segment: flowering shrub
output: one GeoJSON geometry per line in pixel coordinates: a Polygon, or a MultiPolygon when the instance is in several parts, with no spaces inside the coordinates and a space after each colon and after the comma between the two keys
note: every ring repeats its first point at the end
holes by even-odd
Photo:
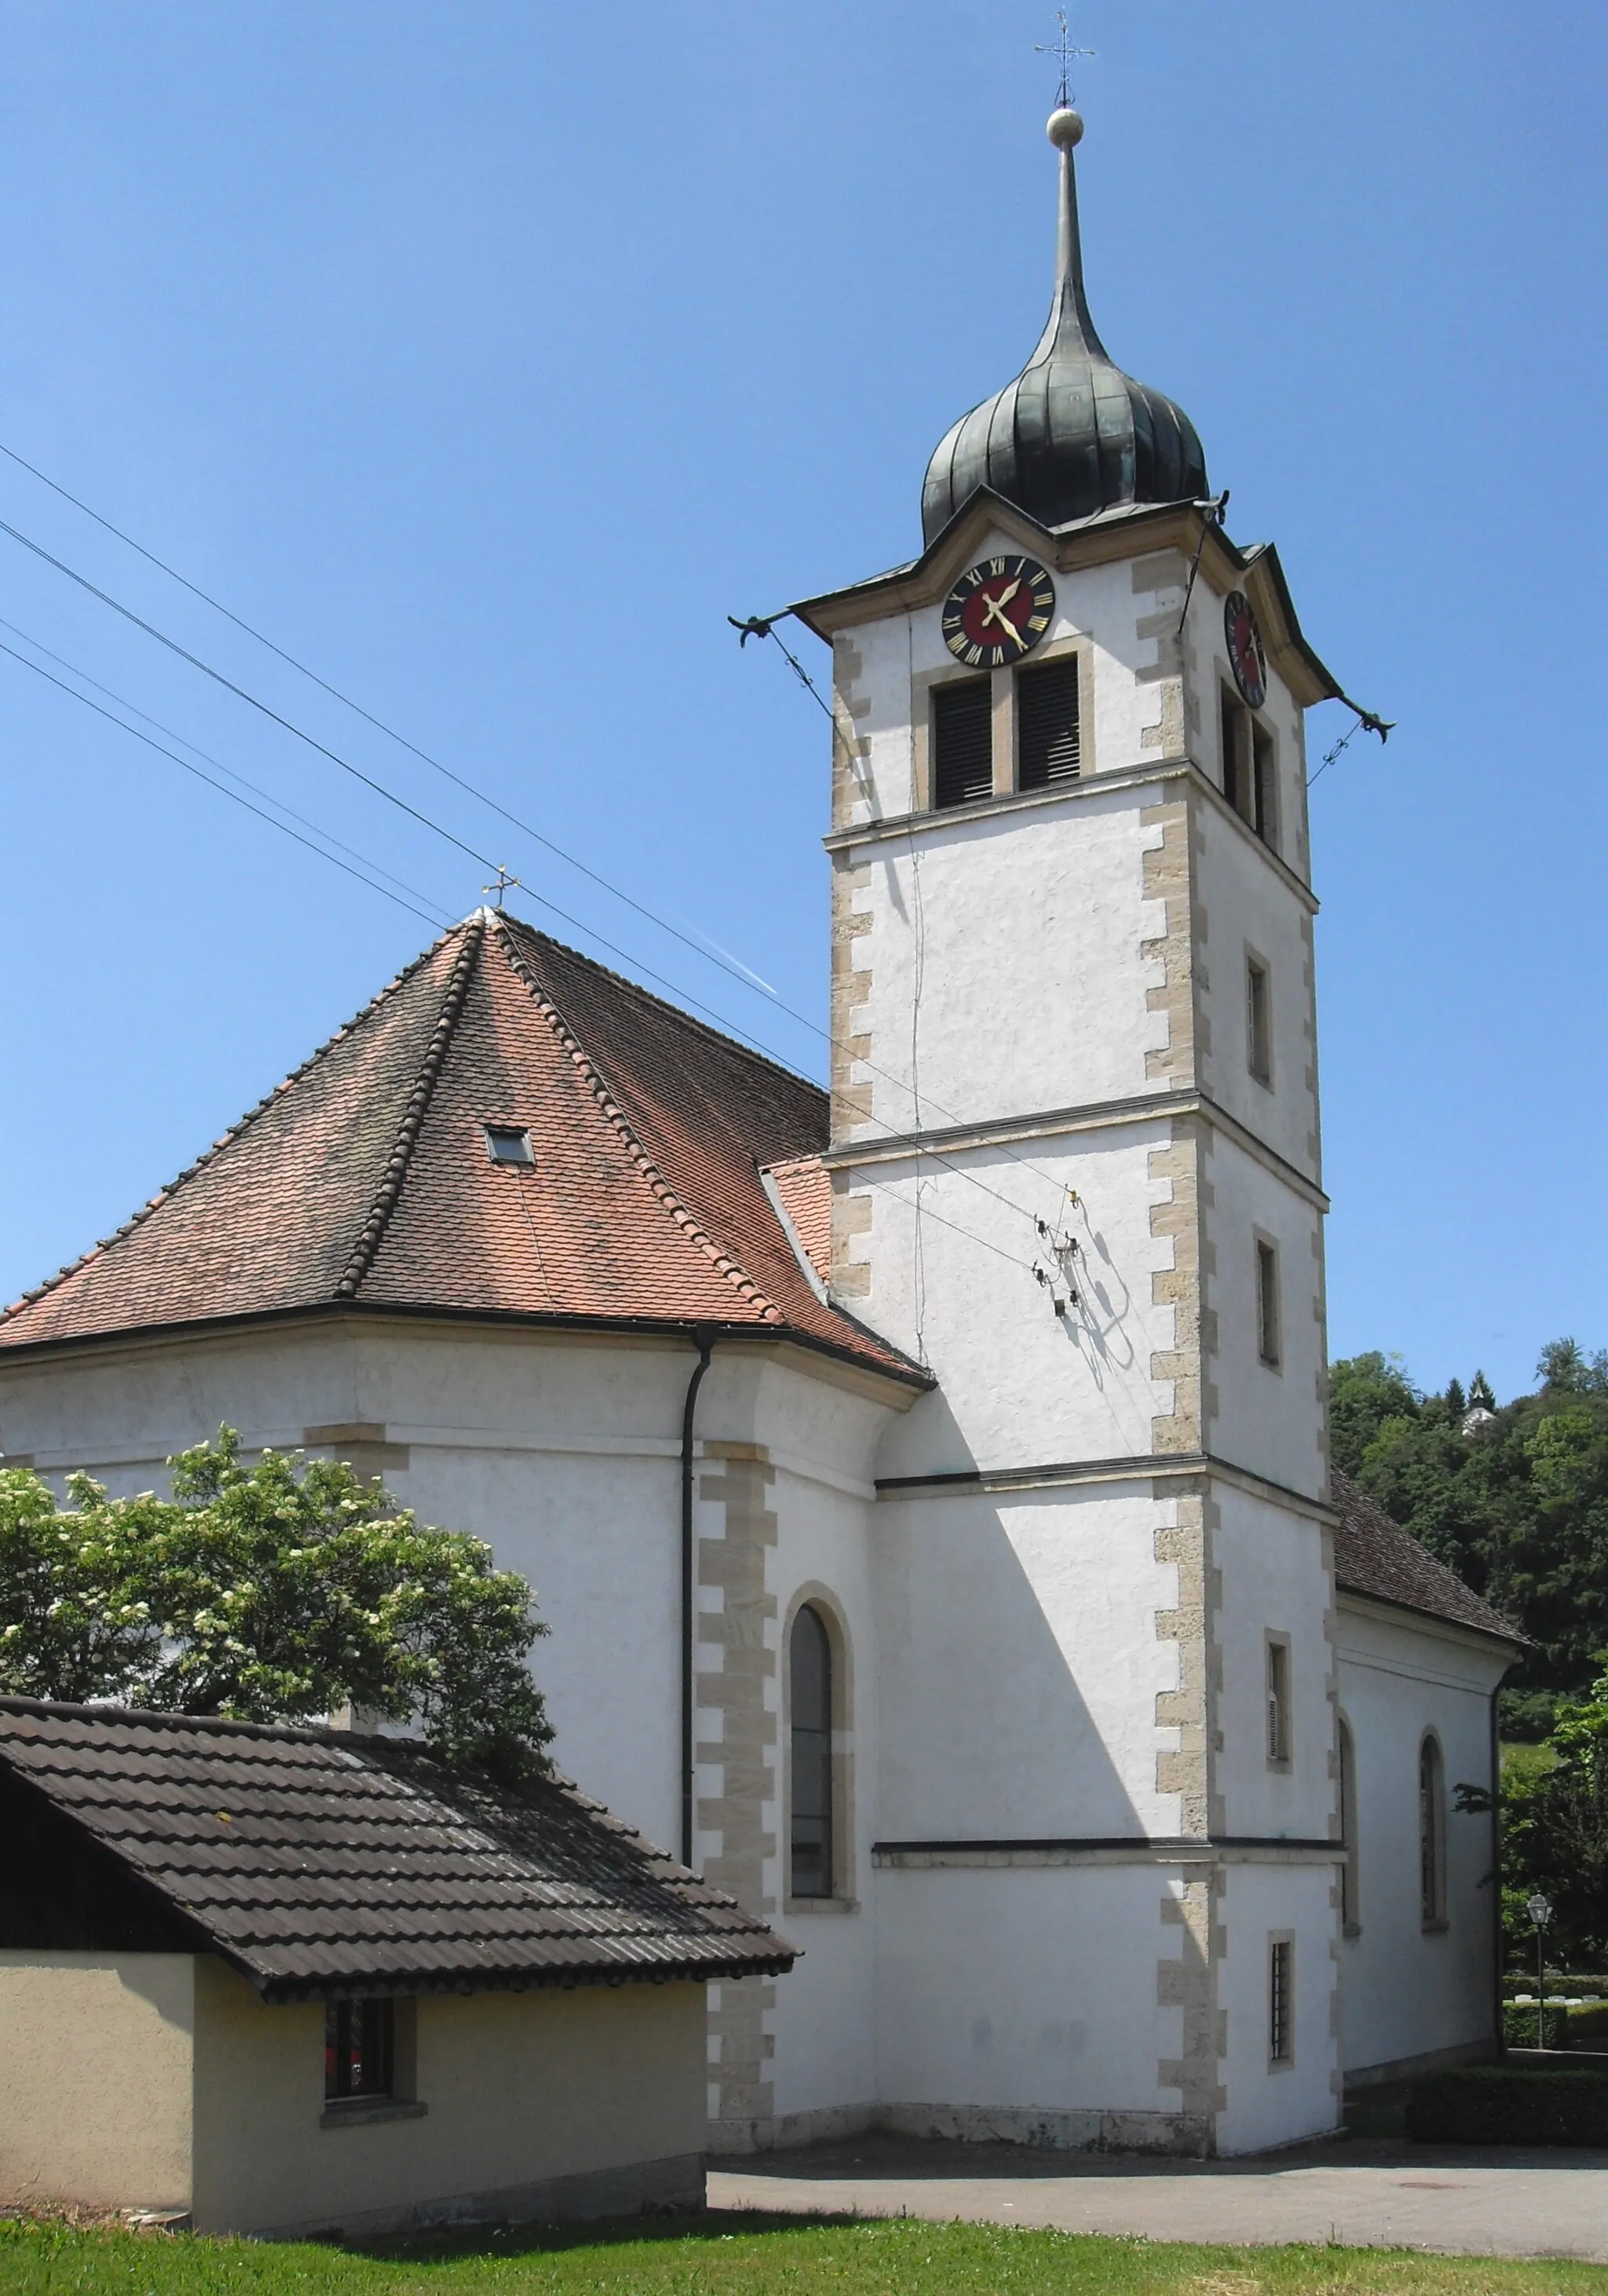
{"type": "Polygon", "coordinates": [[[352,1706],[394,1722],[413,1719],[444,1758],[510,1767],[540,1763],[552,1734],[527,1659],[542,1627],[523,1578],[495,1568],[489,1548],[472,1537],[424,1526],[346,1464],[269,1451],[245,1465],[236,1433],[225,1427],[217,1439],[171,1459],[173,1496],[115,1499],[86,1475],[71,1477],[66,1506],[29,1470],[0,1470],[0,1692],[68,1702],[105,1699],[135,1706],[259,1720],[308,1720],[352,1706]]]}

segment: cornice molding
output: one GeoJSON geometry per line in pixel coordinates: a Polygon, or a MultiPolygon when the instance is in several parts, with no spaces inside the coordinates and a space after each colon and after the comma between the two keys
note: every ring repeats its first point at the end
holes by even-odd
{"type": "Polygon", "coordinates": [[[882,1135],[841,1144],[822,1152],[821,1163],[828,1170],[851,1169],[861,1164],[898,1162],[1018,1141],[1051,1138],[1067,1134],[1197,1116],[1273,1173],[1314,1209],[1326,1214],[1330,1201],[1321,1185],[1294,1166],[1208,1095],[1185,1087],[968,1124],[964,1123],[898,1135],[882,1135]]]}
{"type": "Polygon", "coordinates": [[[1256,1497],[1328,1526],[1340,1521],[1340,1513],[1329,1501],[1301,1493],[1211,1452],[1127,1455],[1088,1460],[1043,1463],[1011,1467],[959,1469],[877,1479],[877,1498],[882,1503],[923,1496],[950,1496],[1041,1489],[1102,1482],[1226,1482],[1256,1497]]]}

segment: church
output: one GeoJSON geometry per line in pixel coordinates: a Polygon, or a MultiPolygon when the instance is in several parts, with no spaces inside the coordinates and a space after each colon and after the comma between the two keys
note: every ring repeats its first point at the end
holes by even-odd
{"type": "Polygon", "coordinates": [[[1063,104],[1048,122],[1060,180],[1055,288],[1046,329],[1021,373],[953,426],[928,463],[917,557],[792,610],[833,652],[829,1095],[497,908],[449,931],[126,1226],[0,1318],[0,1447],[54,1479],[82,1467],[123,1492],[160,1485],[167,1456],[231,1423],[245,1442],[347,1458],[429,1521],[476,1533],[532,1581],[550,1635],[537,1653],[564,1772],[785,1936],[797,1965],[709,1988],[710,2145],[737,2151],[882,2128],[1053,2145],[1227,2155],[1333,2128],[1344,2087],[1490,2054],[1496,2022],[1495,1821],[1457,1790],[1494,1784],[1496,1689],[1522,1648],[1512,1628],[1328,1467],[1322,1182],[1303,712],[1340,689],[1302,633],[1276,550],[1228,538],[1190,420],[1105,353],[1085,299],[1073,161],[1083,123],[1063,104]]]}

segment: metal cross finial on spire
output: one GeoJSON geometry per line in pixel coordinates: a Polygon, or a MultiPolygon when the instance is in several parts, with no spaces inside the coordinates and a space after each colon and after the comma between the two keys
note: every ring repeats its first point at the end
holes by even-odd
{"type": "Polygon", "coordinates": [[[1075,45],[1071,42],[1064,8],[1056,10],[1060,37],[1054,44],[1035,44],[1035,53],[1049,53],[1058,57],[1060,64],[1060,84],[1057,102],[1058,108],[1069,108],[1072,100],[1069,77],[1071,61],[1076,56],[1095,56],[1094,50],[1075,45]]]}
{"type": "Polygon", "coordinates": [[[497,907],[501,907],[505,891],[511,888],[521,886],[521,881],[508,872],[504,865],[497,865],[497,881],[495,886],[488,885],[482,887],[482,891],[495,895],[497,907]]]}

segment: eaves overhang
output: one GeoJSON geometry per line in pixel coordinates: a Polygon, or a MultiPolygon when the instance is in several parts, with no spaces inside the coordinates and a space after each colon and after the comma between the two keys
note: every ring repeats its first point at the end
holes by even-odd
{"type": "Polygon", "coordinates": [[[1271,662],[1302,707],[1344,696],[1337,682],[1303,636],[1276,546],[1267,544],[1241,548],[1226,535],[1206,503],[1119,505],[1056,529],[1044,528],[1013,504],[987,487],[977,488],[918,558],[864,581],[797,602],[788,611],[828,644],[841,630],[936,604],[945,596],[983,532],[1005,531],[1063,572],[1173,547],[1198,566],[1198,577],[1218,596],[1243,586],[1251,598],[1271,662]]]}
{"type": "Polygon", "coordinates": [[[1448,1615],[1348,1583],[1338,1572],[1335,1582],[1338,1603],[1360,1616],[1374,1614],[1396,1625],[1409,1625],[1452,1641],[1471,1641],[1484,1649],[1494,1645],[1510,1651],[1515,1662],[1538,1646],[1514,1627],[1499,1629],[1448,1615]]]}
{"type": "MultiPolygon", "coordinates": [[[[866,1376],[921,1393],[938,1384],[933,1375],[907,1357],[879,1364],[849,1344],[840,1345],[792,1324],[708,1318],[675,1319],[464,1308],[425,1302],[367,1302],[360,1298],[309,1301],[226,1316],[133,1324],[0,1345],[0,1376],[7,1366],[83,1356],[97,1349],[123,1350],[144,1344],[180,1344],[199,1338],[231,1336],[312,1323],[440,1324],[507,1331],[554,1332],[695,1341],[701,1334],[732,1343],[794,1347],[866,1376]]],[[[890,1343],[867,1329],[866,1339],[890,1357],[898,1356],[890,1343]]],[[[845,1322],[857,1323],[840,1307],[836,1311],[845,1322]]]]}

